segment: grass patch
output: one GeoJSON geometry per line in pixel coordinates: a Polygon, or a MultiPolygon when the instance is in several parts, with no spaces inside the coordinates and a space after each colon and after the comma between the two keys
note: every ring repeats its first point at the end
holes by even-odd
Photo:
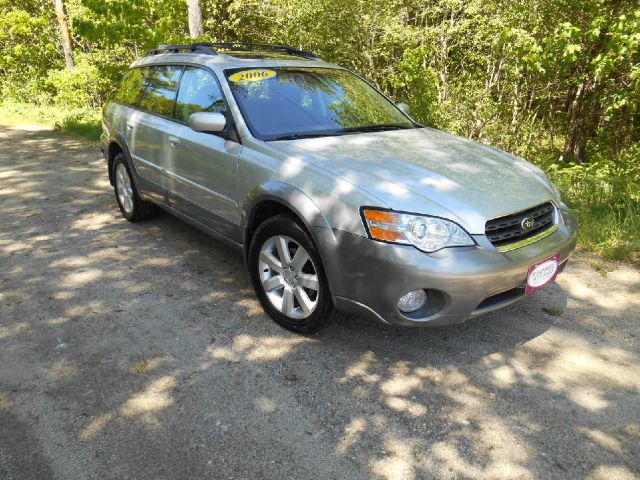
{"type": "Polygon", "coordinates": [[[75,138],[92,141],[98,141],[101,133],[101,115],[99,110],[84,108],[66,108],[62,106],[46,105],[35,105],[3,101],[0,105],[0,123],[11,125],[33,125],[50,126],[56,130],[67,134],[75,138]]]}
{"type": "Polygon", "coordinates": [[[60,123],[55,125],[57,129],[74,137],[97,142],[100,138],[102,130],[101,124],[101,120],[99,112],[90,111],[78,115],[65,117],[60,123]]]}
{"type": "Polygon", "coordinates": [[[150,368],[151,366],[150,362],[146,360],[142,360],[142,361],[136,363],[134,367],[134,371],[138,374],[143,374],[147,372],[150,368]]]}
{"type": "Polygon", "coordinates": [[[543,307],[541,308],[543,312],[549,315],[554,316],[559,316],[563,313],[563,309],[558,307],[554,307],[552,306],[550,307],[543,307]]]}
{"type": "Polygon", "coordinates": [[[604,259],[615,261],[625,261],[633,263],[640,263],[640,210],[635,206],[629,205],[628,211],[617,209],[613,207],[592,209],[580,208],[575,208],[580,223],[579,236],[579,243],[584,249],[601,254],[604,259]]]}
{"type": "Polygon", "coordinates": [[[575,213],[579,222],[579,244],[583,249],[601,254],[604,259],[640,263],[640,167],[637,163],[637,159],[640,155],[640,148],[636,146],[628,149],[616,160],[599,160],[580,165],[572,164],[563,165],[553,164],[543,165],[549,176],[558,187],[565,201],[575,213]]]}

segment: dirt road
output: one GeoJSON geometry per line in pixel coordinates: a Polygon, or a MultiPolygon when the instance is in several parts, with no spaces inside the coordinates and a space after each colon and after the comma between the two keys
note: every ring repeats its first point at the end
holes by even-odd
{"type": "Polygon", "coordinates": [[[640,479],[640,271],[578,255],[554,285],[509,309],[460,326],[433,330],[398,330],[350,318],[311,338],[297,336],[279,328],[265,316],[254,296],[240,256],[183,223],[166,215],[133,226],[119,216],[98,148],[48,131],[0,127],[0,479],[278,479],[551,478],[640,479]]]}

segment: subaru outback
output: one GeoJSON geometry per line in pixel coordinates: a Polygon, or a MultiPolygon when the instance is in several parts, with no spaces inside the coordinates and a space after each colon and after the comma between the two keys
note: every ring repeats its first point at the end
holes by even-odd
{"type": "Polygon", "coordinates": [[[242,252],[257,296],[266,312],[281,326],[300,333],[314,333],[343,312],[400,326],[436,326],[454,324],[508,306],[554,281],[566,264],[576,245],[576,222],[554,186],[539,168],[508,153],[421,125],[412,119],[405,104],[396,104],[362,78],[348,70],[326,62],[310,52],[277,45],[236,43],[159,46],[132,64],[114,98],[104,107],[101,143],[118,207],[131,223],[149,218],[158,206],[242,252]]]}

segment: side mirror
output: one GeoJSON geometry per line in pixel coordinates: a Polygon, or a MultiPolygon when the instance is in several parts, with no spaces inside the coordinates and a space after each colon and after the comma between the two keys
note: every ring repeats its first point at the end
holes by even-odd
{"type": "Polygon", "coordinates": [[[189,125],[192,130],[200,132],[213,133],[219,133],[225,130],[227,123],[225,116],[223,114],[215,112],[195,112],[189,118],[189,125]]]}
{"type": "Polygon", "coordinates": [[[410,111],[410,108],[408,104],[404,103],[399,103],[395,105],[403,112],[407,115],[409,115],[410,111]]]}

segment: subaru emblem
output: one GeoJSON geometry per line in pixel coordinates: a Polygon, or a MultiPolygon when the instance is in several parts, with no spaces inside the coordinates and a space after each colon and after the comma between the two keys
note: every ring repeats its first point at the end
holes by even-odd
{"type": "Polygon", "coordinates": [[[529,217],[525,217],[521,222],[521,227],[524,231],[528,231],[532,229],[533,228],[535,223],[533,218],[529,217]]]}

